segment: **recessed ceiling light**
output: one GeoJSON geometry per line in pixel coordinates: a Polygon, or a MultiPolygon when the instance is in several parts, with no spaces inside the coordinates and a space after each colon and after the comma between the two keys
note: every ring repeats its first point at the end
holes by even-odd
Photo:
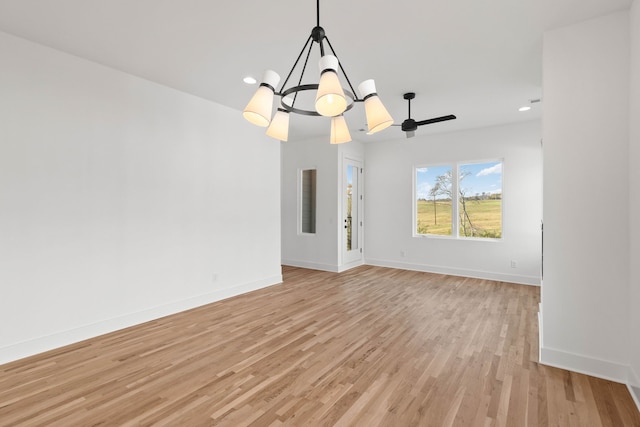
{"type": "Polygon", "coordinates": [[[531,109],[531,107],[527,106],[522,106],[524,107],[520,107],[518,111],[522,112],[527,111],[531,109]]]}
{"type": "Polygon", "coordinates": [[[248,76],[243,79],[243,81],[247,84],[248,84],[252,85],[257,83],[257,80],[254,78],[250,76],[248,76]]]}

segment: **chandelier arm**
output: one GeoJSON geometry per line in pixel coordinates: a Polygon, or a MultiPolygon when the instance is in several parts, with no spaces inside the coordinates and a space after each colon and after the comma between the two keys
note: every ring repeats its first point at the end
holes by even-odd
{"type": "MultiPolygon", "coordinates": [[[[298,86],[300,86],[301,85],[304,74],[305,73],[309,58],[313,47],[313,43],[311,43],[307,52],[307,53],[300,77],[298,82],[298,86]]],[[[294,107],[297,98],[298,92],[295,92],[293,101],[292,102],[291,107],[294,107]]]]}
{"type": "Polygon", "coordinates": [[[307,40],[299,54],[294,64],[289,72],[289,73],[284,81],[278,94],[279,95],[282,93],[288,81],[296,67],[299,61],[307,47],[312,40],[312,36],[310,35],[307,40]]]}
{"type": "MultiPolygon", "coordinates": [[[[355,94],[357,93],[354,88],[351,82],[342,65],[341,61],[338,61],[339,65],[340,68],[352,92],[355,94]]],[[[338,57],[328,37],[324,37],[327,42],[333,54],[337,59],[338,57]]],[[[361,101],[363,101],[356,96],[357,97],[353,100],[357,102],[361,101]]]]}

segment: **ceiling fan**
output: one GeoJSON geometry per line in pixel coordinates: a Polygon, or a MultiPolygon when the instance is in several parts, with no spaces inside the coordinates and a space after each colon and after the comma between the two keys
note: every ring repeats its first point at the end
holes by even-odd
{"type": "Polygon", "coordinates": [[[403,98],[408,101],[408,118],[403,121],[401,125],[393,125],[396,126],[401,126],[402,131],[406,132],[407,139],[415,136],[415,132],[419,126],[441,122],[456,119],[456,115],[449,115],[418,121],[411,118],[411,100],[415,98],[415,93],[411,92],[403,94],[403,98]]]}

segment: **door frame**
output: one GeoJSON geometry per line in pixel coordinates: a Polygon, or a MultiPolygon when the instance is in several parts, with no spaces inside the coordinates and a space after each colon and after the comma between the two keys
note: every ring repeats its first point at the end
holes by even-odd
{"type": "Polygon", "coordinates": [[[342,156],[340,179],[340,218],[339,225],[340,235],[339,242],[340,266],[339,270],[342,271],[364,264],[364,163],[362,159],[355,156],[345,155],[342,156]],[[357,232],[357,249],[353,250],[347,251],[347,233],[345,229],[347,202],[346,188],[347,186],[347,167],[355,166],[358,172],[357,177],[357,192],[356,196],[357,200],[357,220],[355,225],[357,232]]]}

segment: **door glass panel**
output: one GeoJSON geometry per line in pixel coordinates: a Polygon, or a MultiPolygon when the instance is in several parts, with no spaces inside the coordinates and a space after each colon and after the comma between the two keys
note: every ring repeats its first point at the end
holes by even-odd
{"type": "Polygon", "coordinates": [[[346,227],[347,231],[346,242],[346,250],[349,251],[358,249],[358,197],[358,167],[351,165],[347,165],[346,206],[346,227]]]}

